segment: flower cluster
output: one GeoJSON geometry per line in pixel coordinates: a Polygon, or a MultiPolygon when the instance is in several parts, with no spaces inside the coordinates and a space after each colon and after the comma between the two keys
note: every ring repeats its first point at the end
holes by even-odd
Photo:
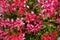
{"type": "Polygon", "coordinates": [[[12,12],[12,11],[16,12],[18,10],[22,10],[23,12],[22,8],[23,10],[26,4],[26,1],[24,0],[8,0],[6,3],[6,0],[0,0],[0,11],[3,13],[8,12],[12,12]]]}
{"type": "MultiPolygon", "coordinates": [[[[54,15],[55,15],[55,13],[58,7],[58,0],[46,0],[44,3],[44,0],[38,0],[38,4],[39,3],[41,7],[39,8],[43,8],[43,10],[41,12],[42,15],[45,15],[42,17],[46,17],[45,16],[49,18],[54,15]]],[[[39,7],[39,5],[37,6],[39,7]]]]}
{"type": "Polygon", "coordinates": [[[1,28],[3,26],[5,28],[13,28],[11,27],[15,28],[18,27],[18,28],[25,25],[23,24],[25,23],[21,22],[23,21],[18,18],[14,21],[12,18],[11,20],[8,18],[5,20],[1,18],[0,19],[1,19],[0,22],[1,20],[0,24],[1,28]]]}
{"type": "Polygon", "coordinates": [[[5,2],[7,1],[4,0],[0,0],[0,12],[2,12],[3,13],[8,11],[9,4],[5,2]]]}
{"type": "Polygon", "coordinates": [[[59,38],[60,32],[59,34],[60,30],[60,1],[58,0],[0,0],[0,40],[53,40],[57,39],[58,36],[59,38]]]}

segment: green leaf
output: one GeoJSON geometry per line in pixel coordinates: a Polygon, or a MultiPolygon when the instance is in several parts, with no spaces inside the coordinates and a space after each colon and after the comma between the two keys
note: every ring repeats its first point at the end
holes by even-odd
{"type": "Polygon", "coordinates": [[[6,27],[5,31],[9,31],[8,27],[7,29],[6,27]]]}

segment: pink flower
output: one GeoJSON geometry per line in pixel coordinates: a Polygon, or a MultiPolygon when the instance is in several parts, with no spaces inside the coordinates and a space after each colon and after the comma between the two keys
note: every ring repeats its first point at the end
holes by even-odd
{"type": "Polygon", "coordinates": [[[5,21],[4,18],[1,23],[3,24],[1,25],[5,27],[3,28],[9,28],[11,26],[10,21],[10,19],[8,17],[5,21]]]}
{"type": "Polygon", "coordinates": [[[18,15],[19,14],[23,16],[25,14],[24,10],[26,9],[22,7],[19,9],[18,15]]]}
{"type": "Polygon", "coordinates": [[[23,8],[23,10],[26,4],[26,1],[24,0],[14,0],[12,1],[11,2],[11,3],[9,7],[10,13],[12,11],[16,12],[18,8],[19,10],[18,14],[22,14],[24,11],[20,9],[23,8]]]}
{"type": "Polygon", "coordinates": [[[4,38],[3,37],[2,34],[3,32],[0,28],[0,39],[4,38]]]}
{"type": "Polygon", "coordinates": [[[9,7],[9,4],[4,0],[0,0],[0,12],[4,13],[8,11],[7,7],[9,7]]]}
{"type": "Polygon", "coordinates": [[[60,18],[58,18],[56,19],[59,24],[60,24],[60,18]]]}
{"type": "Polygon", "coordinates": [[[12,28],[14,27],[14,20],[12,18],[10,23],[12,28]]]}
{"type": "Polygon", "coordinates": [[[58,23],[59,25],[60,23],[60,14],[58,14],[56,20],[58,23]]]}
{"type": "Polygon", "coordinates": [[[24,24],[22,20],[18,18],[17,18],[15,22],[14,23],[14,28],[18,27],[18,29],[22,26],[24,26],[24,24]]]}
{"type": "Polygon", "coordinates": [[[12,18],[11,21],[8,17],[7,19],[3,20],[5,19],[1,19],[0,22],[0,26],[4,26],[4,28],[17,28],[15,27],[21,28],[19,27],[24,26],[24,24],[22,20],[18,18],[14,21],[12,18]]]}
{"type": "Polygon", "coordinates": [[[26,0],[21,0],[21,4],[20,5],[21,7],[25,7],[26,5],[26,0]]]}
{"type": "Polygon", "coordinates": [[[12,2],[12,6],[15,6],[16,7],[20,5],[20,0],[15,0],[12,2]]]}
{"type": "Polygon", "coordinates": [[[26,13],[26,17],[25,15],[24,20],[28,22],[29,23],[33,21],[36,22],[37,20],[38,19],[39,19],[37,15],[33,13],[30,14],[26,13]]]}
{"type": "Polygon", "coordinates": [[[20,29],[19,38],[18,36],[19,40],[25,40],[25,36],[24,38],[25,34],[24,35],[20,29]]]}
{"type": "Polygon", "coordinates": [[[6,26],[7,28],[11,27],[10,20],[8,17],[5,21],[6,26]]]}
{"type": "Polygon", "coordinates": [[[3,24],[4,28],[6,28],[6,24],[4,18],[2,21],[2,26],[3,24]]]}
{"type": "Polygon", "coordinates": [[[30,24],[31,23],[27,24],[27,28],[26,29],[27,31],[35,34],[40,30],[41,30],[43,22],[41,21],[40,21],[36,23],[33,22],[30,24]]]}
{"type": "Polygon", "coordinates": [[[4,26],[2,24],[2,20],[4,19],[0,18],[0,27],[4,26]]]}
{"type": "MultiPolygon", "coordinates": [[[[58,0],[53,1],[55,0],[47,0],[44,2],[42,2],[41,8],[43,8],[41,12],[42,14],[43,15],[45,16],[43,17],[51,18],[54,14],[55,16],[55,11],[57,10],[58,6],[58,0]],[[44,10],[44,11],[43,12],[43,10],[44,10]]],[[[41,3],[40,2],[40,4],[41,4],[41,3]]]]}
{"type": "Polygon", "coordinates": [[[40,3],[40,0],[37,1],[40,3]]]}
{"type": "Polygon", "coordinates": [[[9,32],[4,31],[3,30],[1,34],[0,32],[0,40],[9,40],[10,39],[9,32]]]}

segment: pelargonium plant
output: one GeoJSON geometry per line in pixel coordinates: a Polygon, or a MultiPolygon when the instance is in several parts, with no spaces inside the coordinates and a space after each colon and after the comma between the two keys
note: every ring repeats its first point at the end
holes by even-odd
{"type": "Polygon", "coordinates": [[[0,0],[0,40],[60,40],[60,0],[0,0]]]}

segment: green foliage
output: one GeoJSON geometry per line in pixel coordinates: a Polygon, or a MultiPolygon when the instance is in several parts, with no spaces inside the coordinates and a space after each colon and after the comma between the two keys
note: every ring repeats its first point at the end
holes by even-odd
{"type": "Polygon", "coordinates": [[[23,17],[17,13],[19,12],[12,12],[10,13],[6,13],[4,16],[5,20],[7,18],[13,19],[12,18],[14,19],[23,17]]]}

